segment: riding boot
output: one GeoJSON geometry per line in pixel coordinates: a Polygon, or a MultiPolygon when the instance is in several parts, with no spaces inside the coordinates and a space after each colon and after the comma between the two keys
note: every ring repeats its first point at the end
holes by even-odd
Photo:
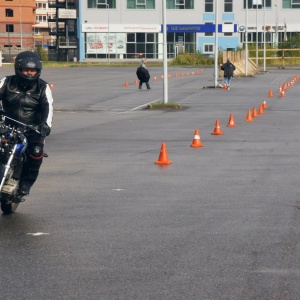
{"type": "Polygon", "coordinates": [[[151,89],[149,82],[146,82],[146,85],[148,90],[151,89]]]}
{"type": "Polygon", "coordinates": [[[38,160],[33,160],[29,158],[27,162],[24,163],[20,181],[19,186],[19,193],[23,195],[28,195],[32,186],[36,180],[38,176],[40,167],[42,163],[42,159],[38,160]]]}

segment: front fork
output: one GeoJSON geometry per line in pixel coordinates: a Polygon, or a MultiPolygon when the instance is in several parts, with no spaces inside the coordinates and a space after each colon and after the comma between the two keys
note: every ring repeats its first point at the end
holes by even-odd
{"type": "Polygon", "coordinates": [[[2,163],[1,168],[1,172],[0,177],[1,175],[0,191],[1,191],[5,182],[7,174],[11,165],[11,163],[14,157],[15,152],[16,152],[17,145],[18,144],[14,145],[12,152],[5,166],[2,163]]]}

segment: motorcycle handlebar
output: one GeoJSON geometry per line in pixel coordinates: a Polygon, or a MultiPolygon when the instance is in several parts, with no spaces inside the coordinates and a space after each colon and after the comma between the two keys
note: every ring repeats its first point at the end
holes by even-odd
{"type": "MultiPolygon", "coordinates": [[[[19,124],[25,128],[27,129],[27,128],[31,130],[37,132],[35,133],[41,134],[39,130],[39,126],[37,125],[28,125],[26,124],[9,117],[6,116],[2,114],[2,119],[5,121],[5,119],[7,119],[19,124]]],[[[0,111],[0,116],[1,114],[4,111],[0,111]]]]}

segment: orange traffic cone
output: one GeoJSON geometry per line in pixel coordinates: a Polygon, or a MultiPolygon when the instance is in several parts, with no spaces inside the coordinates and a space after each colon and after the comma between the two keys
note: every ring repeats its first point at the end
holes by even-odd
{"type": "Polygon", "coordinates": [[[280,86],[278,90],[278,93],[281,94],[282,90],[282,86],[280,86]]]}
{"type": "Polygon", "coordinates": [[[134,84],[137,85],[138,85],[138,80],[135,80],[134,84]]]}
{"type": "Polygon", "coordinates": [[[155,163],[155,164],[164,165],[168,165],[173,163],[168,159],[167,148],[166,150],[166,145],[164,142],[161,147],[160,154],[158,159],[155,163]]]}
{"type": "Polygon", "coordinates": [[[263,108],[261,103],[261,105],[259,107],[258,114],[262,115],[263,114],[264,114],[263,108]]]}
{"type": "Polygon", "coordinates": [[[253,122],[253,121],[250,109],[249,109],[246,117],[245,122],[253,122]]]}
{"type": "Polygon", "coordinates": [[[157,79],[156,75],[155,77],[154,75],[153,80],[156,81],[157,79]]]}
{"type": "Polygon", "coordinates": [[[191,143],[190,147],[203,147],[203,145],[201,141],[200,134],[197,128],[194,133],[194,138],[192,144],[191,143]]]}
{"type": "Polygon", "coordinates": [[[229,119],[227,126],[228,127],[236,127],[236,124],[235,123],[233,114],[230,114],[229,119]]]}
{"type": "Polygon", "coordinates": [[[272,89],[270,89],[268,97],[271,98],[273,97],[273,93],[272,89]]]}
{"type": "Polygon", "coordinates": [[[128,81],[125,81],[125,82],[124,86],[127,87],[128,87],[128,81]]]}
{"type": "Polygon", "coordinates": [[[50,89],[53,90],[54,90],[54,87],[53,83],[50,83],[50,89]]]}
{"type": "Polygon", "coordinates": [[[221,131],[220,124],[219,120],[216,120],[214,132],[210,133],[213,135],[222,135],[225,133],[221,131]]]}
{"type": "Polygon", "coordinates": [[[286,95],[285,94],[285,90],[283,88],[280,94],[281,97],[285,97],[286,95]]]}
{"type": "Polygon", "coordinates": [[[267,106],[266,100],[264,99],[262,104],[262,108],[265,109],[269,108],[267,106]]]}
{"type": "Polygon", "coordinates": [[[227,87],[226,82],[224,85],[223,83],[222,89],[227,89],[227,87]]]}
{"type": "Polygon", "coordinates": [[[257,113],[256,107],[253,107],[252,118],[258,118],[259,117],[257,113]]]}

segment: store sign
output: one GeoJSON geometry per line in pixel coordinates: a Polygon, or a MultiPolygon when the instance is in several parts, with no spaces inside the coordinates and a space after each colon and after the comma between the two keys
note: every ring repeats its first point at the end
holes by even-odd
{"type": "Polygon", "coordinates": [[[76,10],[74,9],[58,9],[58,18],[65,19],[76,19],[76,10]]]}
{"type": "Polygon", "coordinates": [[[94,24],[84,23],[86,24],[82,24],[82,32],[118,32],[131,33],[142,32],[147,33],[160,32],[162,27],[158,24],[145,24],[141,25],[129,24],[107,24],[109,23],[103,24],[94,24]]]}
{"type": "MultiPolygon", "coordinates": [[[[167,24],[167,32],[170,33],[182,33],[186,32],[193,33],[199,32],[202,33],[215,32],[215,25],[213,24],[167,24]]],[[[218,32],[236,32],[238,31],[237,24],[218,24],[218,32]],[[228,31],[228,27],[232,28],[232,31],[228,31]]],[[[163,32],[163,24],[162,27],[161,31],[163,32]]]]}

